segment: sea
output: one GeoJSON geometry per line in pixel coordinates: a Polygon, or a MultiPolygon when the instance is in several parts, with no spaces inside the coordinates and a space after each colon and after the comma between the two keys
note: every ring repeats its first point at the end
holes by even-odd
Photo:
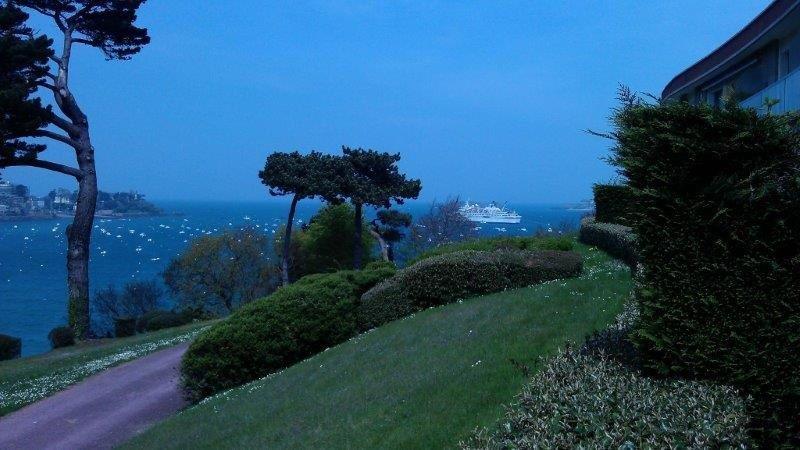
{"type": "MultiPolygon", "coordinates": [[[[111,285],[120,286],[131,280],[161,280],[161,274],[170,260],[181,252],[193,238],[219,233],[227,229],[253,227],[271,235],[275,233],[285,220],[288,210],[288,202],[273,200],[249,203],[153,201],[168,214],[161,216],[112,219],[96,219],[91,246],[90,277],[93,291],[111,285]]],[[[66,273],[65,264],[66,242],[65,230],[71,219],[60,218],[34,221],[0,222],[0,333],[22,338],[22,356],[36,355],[50,350],[47,334],[53,328],[66,323],[66,273]]],[[[585,211],[567,209],[566,205],[544,204],[509,204],[507,208],[516,210],[523,218],[521,224],[481,224],[477,234],[484,236],[506,235],[511,236],[534,234],[538,230],[556,230],[576,228],[585,211]]],[[[314,201],[305,201],[298,204],[297,223],[307,222],[322,204],[314,201]]],[[[400,208],[417,217],[428,212],[430,203],[416,201],[407,203],[400,208]]]]}

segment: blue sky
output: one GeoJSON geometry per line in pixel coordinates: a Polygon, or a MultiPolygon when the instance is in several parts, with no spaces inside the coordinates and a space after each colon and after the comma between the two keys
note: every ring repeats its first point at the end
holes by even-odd
{"type": "MultiPolygon", "coordinates": [[[[130,62],[107,62],[96,50],[80,48],[74,57],[72,81],[77,98],[90,117],[102,190],[138,189],[154,199],[258,200],[267,196],[256,175],[270,151],[288,150],[337,152],[342,144],[402,153],[401,167],[411,176],[423,179],[423,200],[458,194],[475,199],[523,202],[567,202],[589,197],[592,182],[612,180],[615,172],[599,159],[607,154],[608,142],[583,133],[586,128],[606,130],[618,82],[657,95],[670,78],[729,38],[767,5],[768,0],[573,1],[307,1],[277,2],[258,0],[150,0],[142,7],[139,24],[149,28],[153,43],[130,62]]],[[[57,186],[74,187],[70,178],[33,169],[13,168],[3,172],[5,178],[30,185],[40,195],[57,186]]],[[[45,155],[47,159],[70,162],[68,150],[53,143],[45,155]]]]}

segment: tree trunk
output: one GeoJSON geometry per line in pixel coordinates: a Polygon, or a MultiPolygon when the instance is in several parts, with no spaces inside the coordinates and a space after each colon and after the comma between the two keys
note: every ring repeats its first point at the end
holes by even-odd
{"type": "Polygon", "coordinates": [[[387,243],[387,255],[388,261],[393,263],[395,260],[394,248],[394,244],[392,242],[388,242],[390,243],[387,243]]]}
{"type": "Polygon", "coordinates": [[[81,109],[71,92],[68,84],[72,44],[72,28],[65,30],[63,51],[58,64],[58,75],[56,79],[54,97],[59,108],[69,119],[72,124],[65,129],[72,140],[77,162],[81,173],[78,177],[78,194],[73,222],[67,229],[68,250],[67,255],[68,313],[69,324],[79,339],[87,339],[90,335],[89,269],[90,243],[98,192],[94,153],[94,149],[91,143],[88,118],[81,109]]]}
{"type": "Polygon", "coordinates": [[[292,200],[287,222],[285,229],[285,233],[283,245],[283,252],[281,260],[281,270],[282,282],[284,286],[288,285],[290,283],[289,272],[289,256],[291,249],[291,239],[293,223],[297,204],[299,199],[297,195],[295,195],[292,200]]]}
{"type": "Polygon", "coordinates": [[[380,234],[372,228],[370,228],[369,231],[378,241],[381,249],[382,259],[387,262],[391,262],[390,252],[390,248],[387,243],[380,234]]]}
{"type": "Polygon", "coordinates": [[[355,205],[354,240],[354,245],[353,266],[355,270],[360,270],[362,266],[363,255],[362,230],[363,226],[362,211],[362,203],[356,203],[355,205]]]}
{"type": "Polygon", "coordinates": [[[68,249],[67,254],[67,275],[69,300],[68,307],[68,317],[70,325],[79,339],[86,339],[90,336],[89,270],[90,243],[98,192],[94,156],[94,152],[88,134],[88,129],[84,129],[80,141],[82,148],[76,150],[79,167],[84,172],[78,183],[78,193],[74,218],[72,223],[67,230],[68,249]]]}

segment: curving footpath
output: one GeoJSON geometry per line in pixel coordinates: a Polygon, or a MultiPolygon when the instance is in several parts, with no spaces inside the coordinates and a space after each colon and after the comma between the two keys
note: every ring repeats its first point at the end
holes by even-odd
{"type": "Polygon", "coordinates": [[[183,343],[107,370],[91,377],[65,390],[4,417],[0,418],[0,449],[56,449],[60,450],[113,448],[157,422],[173,414],[186,406],[179,384],[179,373],[180,361],[190,343],[183,343]]]}

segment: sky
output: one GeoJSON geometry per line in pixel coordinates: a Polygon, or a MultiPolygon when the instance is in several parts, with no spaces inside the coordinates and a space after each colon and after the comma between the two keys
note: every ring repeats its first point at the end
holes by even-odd
{"type": "MultiPolygon", "coordinates": [[[[423,182],[422,200],[442,199],[448,196],[519,203],[559,203],[591,198],[591,184],[614,180],[616,172],[603,161],[611,144],[583,130],[609,130],[608,119],[620,82],[637,91],[659,94],[671,78],[724,42],[768,5],[768,0],[450,1],[379,1],[149,0],[140,10],[139,26],[147,27],[153,42],[130,61],[106,61],[98,50],[82,47],[74,51],[71,88],[90,119],[101,190],[112,191],[137,190],[156,200],[254,201],[268,198],[257,176],[270,152],[299,150],[338,153],[342,145],[401,153],[401,170],[423,182]]],[[[38,169],[12,168],[3,171],[3,178],[30,185],[34,194],[43,195],[54,187],[76,187],[70,178],[38,169]]],[[[62,162],[74,161],[70,149],[53,143],[41,158],[62,162]]],[[[53,35],[48,23],[33,18],[34,29],[53,35]]]]}

